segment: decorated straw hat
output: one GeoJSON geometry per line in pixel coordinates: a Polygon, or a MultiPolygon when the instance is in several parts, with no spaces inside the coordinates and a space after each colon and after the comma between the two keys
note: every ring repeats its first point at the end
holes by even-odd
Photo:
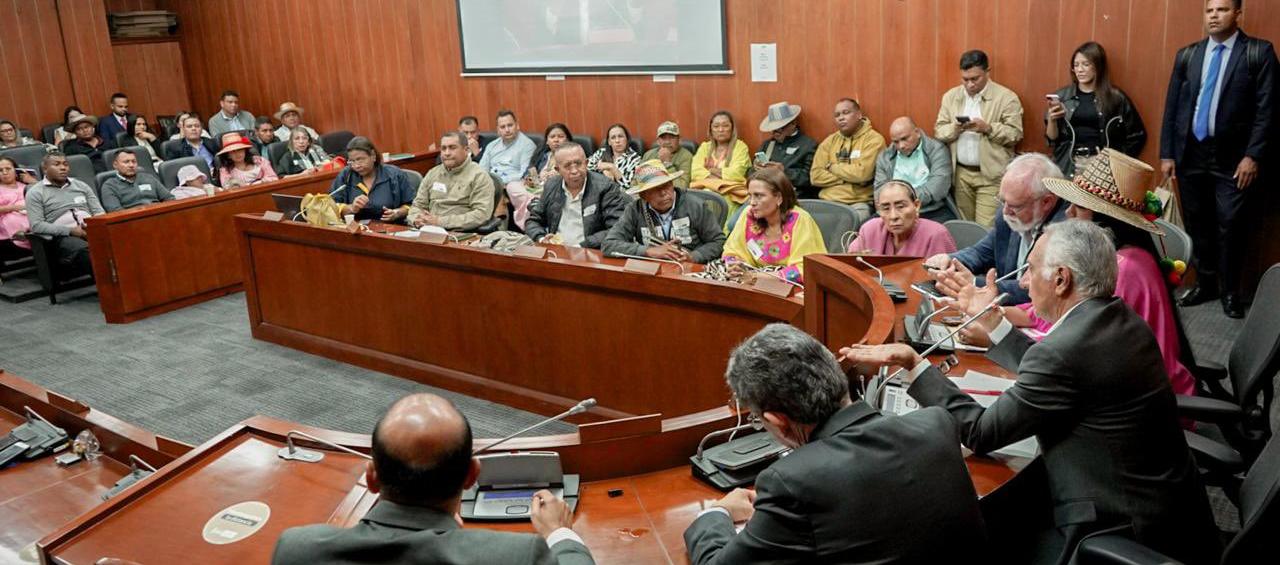
{"type": "Polygon", "coordinates": [[[304,109],[291,102],[285,102],[281,104],[278,111],[273,116],[278,120],[282,120],[283,115],[292,112],[296,112],[301,117],[304,113],[304,109]]]}
{"type": "Polygon", "coordinates": [[[223,155],[240,149],[248,150],[254,148],[249,139],[243,136],[233,137],[227,135],[222,138],[223,147],[218,151],[217,155],[223,155]]]}
{"type": "Polygon", "coordinates": [[[1044,178],[1045,186],[1056,195],[1075,205],[1112,217],[1157,235],[1165,235],[1148,217],[1148,190],[1154,185],[1155,171],[1147,164],[1108,147],[1101,152],[1072,180],[1044,178]]]}
{"type": "Polygon", "coordinates": [[[98,119],[94,116],[85,114],[78,114],[72,116],[63,127],[64,131],[70,133],[74,133],[75,128],[81,123],[86,122],[90,123],[96,127],[98,123],[98,119]]]}
{"type": "Polygon", "coordinates": [[[760,125],[759,129],[763,132],[771,132],[787,125],[799,117],[801,110],[801,106],[788,103],[784,101],[770,105],[766,116],[760,125]]]}
{"type": "Polygon", "coordinates": [[[662,162],[656,159],[652,159],[638,164],[634,170],[632,181],[632,187],[625,192],[629,195],[637,195],[647,190],[660,187],[682,176],[685,172],[679,171],[672,173],[668,172],[662,162]]]}

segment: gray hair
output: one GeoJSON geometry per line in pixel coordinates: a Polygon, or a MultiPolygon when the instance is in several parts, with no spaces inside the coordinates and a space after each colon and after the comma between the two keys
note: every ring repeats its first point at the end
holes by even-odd
{"type": "Polygon", "coordinates": [[[1115,248],[1110,232],[1092,222],[1083,220],[1070,220],[1049,225],[1039,240],[1043,247],[1041,277],[1046,279],[1050,278],[1057,267],[1064,267],[1072,272],[1074,285],[1078,293],[1087,298],[1112,296],[1115,290],[1118,268],[1115,248]]]}
{"type": "Polygon", "coordinates": [[[797,422],[805,424],[819,424],[838,411],[849,395],[847,379],[841,371],[833,354],[814,338],[789,324],[774,323],[767,326],[743,342],[731,353],[726,374],[728,385],[740,402],[757,414],[767,411],[778,412],[797,422]]]}
{"type": "Polygon", "coordinates": [[[583,146],[573,141],[566,141],[557,148],[554,153],[558,155],[561,152],[575,149],[583,151],[584,156],[586,154],[585,149],[583,146]]]}
{"type": "Polygon", "coordinates": [[[467,146],[467,140],[466,135],[460,131],[456,130],[451,130],[446,132],[441,135],[441,140],[452,137],[457,141],[460,146],[467,146]]]}
{"type": "Polygon", "coordinates": [[[1035,199],[1041,198],[1049,191],[1043,180],[1047,178],[1054,178],[1061,179],[1066,178],[1060,168],[1047,156],[1041,153],[1032,152],[1019,155],[1007,166],[1004,177],[1011,177],[1016,182],[1021,182],[1026,184],[1035,199]]]}

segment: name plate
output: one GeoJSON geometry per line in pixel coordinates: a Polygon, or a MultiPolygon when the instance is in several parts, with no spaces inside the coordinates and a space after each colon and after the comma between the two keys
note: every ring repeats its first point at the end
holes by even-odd
{"type": "Polygon", "coordinates": [[[517,247],[514,251],[515,256],[538,259],[542,259],[545,257],[548,250],[546,248],[538,246],[522,245],[517,247]]]}
{"type": "Polygon", "coordinates": [[[420,234],[419,239],[428,243],[440,244],[445,242],[448,238],[447,234],[445,233],[429,231],[421,231],[420,234]]]}
{"type": "Polygon", "coordinates": [[[628,259],[624,265],[624,270],[631,272],[653,275],[657,274],[661,268],[661,264],[657,262],[639,260],[635,259],[628,259]]]}
{"type": "Polygon", "coordinates": [[[792,291],[793,285],[771,274],[767,274],[761,273],[755,280],[751,288],[781,297],[788,297],[792,291]]]}
{"type": "Polygon", "coordinates": [[[267,211],[263,213],[263,219],[274,222],[281,221],[284,217],[283,213],[278,211],[267,211]]]}

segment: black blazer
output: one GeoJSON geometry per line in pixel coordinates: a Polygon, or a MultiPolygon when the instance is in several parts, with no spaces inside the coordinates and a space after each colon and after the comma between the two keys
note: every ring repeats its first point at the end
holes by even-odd
{"type": "MultiPolygon", "coordinates": [[[[582,247],[599,249],[612,226],[621,218],[627,203],[631,200],[614,181],[597,172],[589,172],[582,198],[584,233],[582,247]]],[[[525,225],[525,234],[536,242],[545,235],[557,233],[565,202],[563,178],[557,175],[547,182],[540,196],[529,205],[530,213],[525,225]]]]}
{"type": "MultiPolygon", "coordinates": [[[[1268,41],[1251,37],[1240,31],[1228,62],[1219,79],[1222,83],[1218,109],[1215,119],[1215,140],[1217,144],[1218,163],[1214,164],[1220,170],[1234,171],[1240,160],[1247,155],[1262,164],[1268,153],[1275,120],[1274,84],[1277,60],[1273,45],[1268,41]],[[1249,54],[1251,47],[1258,53],[1256,69],[1250,69],[1249,54]]],[[[1167,92],[1161,135],[1160,158],[1176,160],[1180,168],[1188,137],[1192,130],[1196,103],[1201,89],[1201,72],[1208,43],[1207,38],[1180,49],[1176,57],[1167,92]]]]}
{"type": "Polygon", "coordinates": [[[812,441],[772,464],[757,477],[755,512],[740,534],[735,535],[731,519],[722,512],[709,512],[696,519],[683,535],[692,564],[787,563],[932,563],[957,562],[957,556],[981,554],[985,544],[985,532],[975,491],[959,446],[959,436],[955,421],[943,410],[929,407],[903,416],[883,416],[859,400],[837,412],[815,430],[812,441]]]}
{"type": "Polygon", "coordinates": [[[1123,527],[1143,543],[1186,563],[1216,563],[1220,547],[1212,514],[1177,417],[1175,400],[1157,343],[1147,323],[1117,297],[1086,299],[1038,344],[1016,329],[993,347],[987,355],[1003,366],[1017,367],[1017,382],[985,410],[932,366],[914,382],[907,392],[923,405],[945,407],[958,422],[963,443],[979,455],[1035,435],[1041,448],[1052,501],[1058,544],[1042,544],[1039,562],[1067,562],[1082,536],[1107,529],[1123,527]]]}
{"type": "MultiPolygon", "coordinates": [[[[165,148],[163,159],[167,161],[184,157],[196,156],[190,144],[184,139],[178,139],[178,143],[164,144],[165,148]]],[[[212,168],[216,168],[218,164],[216,157],[218,148],[213,140],[201,137],[201,142],[210,153],[215,155],[214,163],[212,168]]]]}

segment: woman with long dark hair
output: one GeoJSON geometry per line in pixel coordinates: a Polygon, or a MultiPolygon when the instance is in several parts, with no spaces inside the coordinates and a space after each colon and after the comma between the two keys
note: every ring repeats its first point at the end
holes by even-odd
{"type": "Polygon", "coordinates": [[[1090,41],[1074,50],[1070,63],[1072,83],[1049,95],[1046,116],[1046,137],[1052,149],[1054,161],[1068,177],[1074,176],[1075,172],[1103,149],[1112,148],[1134,157],[1138,156],[1146,142],[1147,135],[1141,118],[1128,96],[1110,82],[1106,52],[1100,44],[1090,41]]]}
{"type": "Polygon", "coordinates": [[[609,126],[606,130],[604,146],[598,149],[594,154],[589,157],[587,165],[590,170],[603,174],[618,183],[624,190],[630,188],[632,178],[635,167],[640,163],[640,156],[631,145],[632,138],[627,128],[622,123],[616,123],[609,126]]]}

